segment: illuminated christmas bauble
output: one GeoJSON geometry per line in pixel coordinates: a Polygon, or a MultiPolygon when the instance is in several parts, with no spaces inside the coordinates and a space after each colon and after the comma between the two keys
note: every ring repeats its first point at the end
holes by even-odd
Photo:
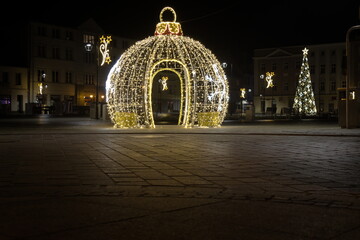
{"type": "Polygon", "coordinates": [[[148,127],[155,127],[153,112],[154,103],[152,97],[154,82],[159,80],[154,78],[158,73],[170,71],[177,76],[180,83],[180,103],[178,124],[185,127],[209,127],[220,126],[223,121],[227,111],[229,96],[228,82],[224,71],[216,57],[201,43],[189,37],[184,36],[180,24],[176,22],[176,13],[171,7],[165,7],[160,14],[160,23],[156,25],[155,35],[137,42],[122,54],[120,58],[114,65],[109,73],[106,86],[109,115],[115,127],[125,128],[148,127]],[[174,16],[173,22],[163,22],[162,15],[164,11],[171,11],[174,16]]]}

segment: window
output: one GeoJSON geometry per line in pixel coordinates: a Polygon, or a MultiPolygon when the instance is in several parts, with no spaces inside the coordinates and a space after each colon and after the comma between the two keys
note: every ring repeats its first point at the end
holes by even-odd
{"type": "Polygon", "coordinates": [[[67,60],[71,60],[69,61],[74,60],[73,57],[73,49],[69,48],[66,48],[65,51],[65,59],[67,60]]]}
{"type": "Polygon", "coordinates": [[[60,59],[60,49],[57,47],[53,47],[52,52],[52,57],[55,59],[60,59]]]}
{"type": "Polygon", "coordinates": [[[42,26],[38,26],[38,36],[44,36],[42,37],[47,36],[47,31],[46,27],[42,26]]]}
{"type": "Polygon", "coordinates": [[[336,64],[331,64],[331,73],[336,73],[336,64]]]}
{"type": "Polygon", "coordinates": [[[95,36],[93,35],[84,34],[83,37],[83,43],[88,43],[95,44],[95,36]]]}
{"type": "Polygon", "coordinates": [[[39,44],[37,47],[37,53],[38,57],[44,57],[45,59],[46,55],[46,46],[43,44],[39,44]]]}
{"type": "Polygon", "coordinates": [[[59,72],[55,71],[52,71],[52,82],[57,83],[59,82],[59,72]]]}
{"type": "Polygon", "coordinates": [[[262,72],[264,72],[266,68],[266,65],[263,63],[262,63],[260,68],[262,72]]]}
{"type": "Polygon", "coordinates": [[[275,71],[276,71],[277,68],[276,63],[273,63],[272,66],[272,70],[275,71]]]}
{"type": "Polygon", "coordinates": [[[2,86],[7,86],[9,83],[9,73],[7,72],[3,72],[2,75],[2,80],[1,78],[2,82],[1,81],[2,85],[1,83],[2,86]]]}
{"type": "Polygon", "coordinates": [[[85,76],[85,84],[90,85],[94,85],[94,76],[95,75],[87,74],[85,76]]]}
{"type": "Polygon", "coordinates": [[[4,104],[3,105],[7,104],[11,104],[11,95],[0,95],[0,104],[4,104]]]}
{"type": "Polygon", "coordinates": [[[60,29],[54,28],[52,30],[52,37],[56,39],[60,39],[60,29]]]}
{"type": "Polygon", "coordinates": [[[332,81],[330,85],[330,91],[335,91],[336,89],[336,82],[334,81],[332,81]]]}
{"type": "Polygon", "coordinates": [[[95,61],[95,56],[93,52],[85,52],[85,63],[94,63],[95,61]]]}
{"type": "Polygon", "coordinates": [[[46,74],[44,70],[38,70],[37,73],[39,83],[40,82],[45,82],[46,74]]]}
{"type": "Polygon", "coordinates": [[[17,85],[21,85],[22,84],[21,79],[21,73],[16,73],[15,78],[15,84],[17,85]]]}
{"type": "Polygon", "coordinates": [[[66,80],[65,79],[66,83],[72,83],[72,72],[66,72],[66,76],[65,74],[66,80]]]}
{"type": "Polygon", "coordinates": [[[325,82],[320,82],[320,91],[324,91],[325,89],[325,82]]]}
{"type": "Polygon", "coordinates": [[[65,32],[65,39],[68,40],[73,40],[73,32],[68,30],[65,32]]]}
{"type": "Polygon", "coordinates": [[[342,81],[341,87],[344,88],[346,88],[346,81],[342,81]]]}
{"type": "Polygon", "coordinates": [[[325,65],[320,65],[320,73],[323,74],[325,73],[325,65]]]}

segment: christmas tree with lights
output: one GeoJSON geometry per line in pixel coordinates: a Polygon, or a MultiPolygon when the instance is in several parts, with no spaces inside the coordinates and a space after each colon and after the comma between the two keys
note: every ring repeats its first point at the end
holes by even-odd
{"type": "Polygon", "coordinates": [[[303,51],[303,60],[300,73],[299,75],[299,79],[294,100],[293,108],[295,112],[302,116],[305,115],[305,116],[314,115],[317,113],[315,102],[314,94],[311,82],[310,73],[307,55],[308,54],[308,50],[309,49],[305,48],[301,51],[303,51]]]}

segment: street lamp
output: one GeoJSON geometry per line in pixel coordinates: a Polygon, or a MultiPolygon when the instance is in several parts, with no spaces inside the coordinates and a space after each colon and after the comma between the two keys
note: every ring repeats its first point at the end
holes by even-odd
{"type": "MultiPolygon", "coordinates": [[[[96,46],[96,53],[97,57],[96,68],[96,87],[95,104],[96,102],[95,109],[95,118],[99,120],[98,112],[99,92],[99,65],[102,66],[106,63],[110,64],[111,61],[109,53],[108,44],[112,41],[111,36],[106,36],[106,38],[103,34],[99,39],[99,46],[96,46]],[[101,60],[100,58],[101,55],[101,60]]],[[[86,52],[92,52],[92,51],[94,47],[94,43],[90,42],[87,42],[84,47],[86,52]]]]}
{"type": "Polygon", "coordinates": [[[86,48],[84,49],[88,52],[91,52],[93,48],[93,44],[91,43],[86,43],[84,47],[86,48]]]}
{"type": "MultiPolygon", "coordinates": [[[[345,114],[346,114],[345,119],[345,126],[346,128],[350,128],[349,111],[349,106],[350,88],[350,84],[352,76],[351,75],[351,71],[352,71],[351,67],[350,46],[350,33],[355,30],[360,30],[360,25],[356,25],[349,28],[346,34],[346,55],[347,59],[346,63],[347,65],[346,88],[346,107],[345,105],[346,109],[345,114]]],[[[355,94],[352,96],[355,97],[355,94]]]]}

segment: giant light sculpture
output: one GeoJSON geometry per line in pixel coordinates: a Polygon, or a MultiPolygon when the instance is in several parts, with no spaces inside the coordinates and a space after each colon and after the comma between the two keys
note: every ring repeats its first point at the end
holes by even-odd
{"type": "Polygon", "coordinates": [[[183,35],[181,26],[176,20],[176,12],[170,7],[165,7],[160,13],[160,23],[157,24],[154,36],[149,37],[136,43],[123,53],[121,57],[114,65],[109,73],[106,85],[106,89],[109,115],[116,128],[132,128],[143,127],[154,128],[152,93],[154,79],[157,74],[163,71],[170,71],[177,75],[180,82],[180,108],[178,124],[184,127],[213,127],[220,126],[223,121],[227,111],[229,97],[228,83],[225,73],[216,57],[199,42],[183,35]],[[170,11],[174,17],[173,21],[163,21],[163,15],[164,11],[170,11]]]}

